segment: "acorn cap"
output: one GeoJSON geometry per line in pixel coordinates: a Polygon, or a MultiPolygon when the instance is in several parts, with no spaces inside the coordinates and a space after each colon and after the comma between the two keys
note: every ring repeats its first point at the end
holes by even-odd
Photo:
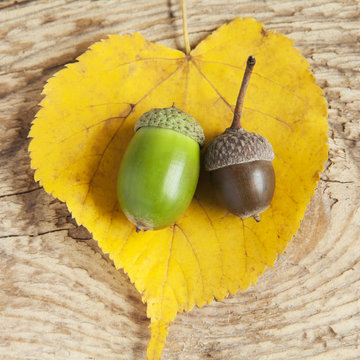
{"type": "Polygon", "coordinates": [[[272,161],[274,158],[274,154],[273,149],[269,141],[264,137],[259,134],[253,132],[249,132],[242,128],[237,129],[227,128],[225,132],[217,136],[209,145],[206,150],[204,158],[204,163],[206,171],[211,171],[231,165],[234,165],[259,160],[272,161]]]}
{"type": "Polygon", "coordinates": [[[188,136],[197,142],[200,146],[204,146],[205,138],[204,132],[201,126],[196,119],[175,107],[175,106],[167,108],[155,108],[145,113],[140,117],[136,123],[134,128],[135,132],[142,127],[158,127],[162,128],[171,129],[180,133],[188,136]]]}

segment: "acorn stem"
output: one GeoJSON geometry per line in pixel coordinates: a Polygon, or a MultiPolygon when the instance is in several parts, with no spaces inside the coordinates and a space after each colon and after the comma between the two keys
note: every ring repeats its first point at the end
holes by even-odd
{"type": "Polygon", "coordinates": [[[254,56],[249,56],[247,62],[246,68],[244,74],[240,90],[238,96],[236,106],[235,108],[233,121],[231,127],[231,129],[237,129],[241,128],[241,118],[243,106],[245,95],[250,79],[252,72],[256,62],[254,56]]]}
{"type": "Polygon", "coordinates": [[[186,55],[190,55],[191,50],[189,41],[187,23],[187,19],[186,4],[186,0],[182,0],[181,2],[182,8],[183,29],[184,40],[185,44],[185,49],[186,55]]]}

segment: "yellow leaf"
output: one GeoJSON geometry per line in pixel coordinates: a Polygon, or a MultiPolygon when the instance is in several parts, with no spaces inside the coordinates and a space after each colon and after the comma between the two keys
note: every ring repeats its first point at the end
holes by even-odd
{"type": "Polygon", "coordinates": [[[151,43],[138,34],[114,36],[95,44],[74,63],[68,65],[49,80],[43,91],[45,96],[30,133],[32,140],[30,146],[32,166],[36,170],[35,177],[47,191],[66,203],[75,219],[90,230],[104,252],[109,253],[117,268],[124,268],[147,304],[147,313],[151,320],[151,338],[147,352],[148,359],[160,359],[168,327],[178,312],[186,311],[244,289],[257,280],[267,266],[272,266],[277,256],[296,232],[327,157],[327,107],[320,88],[316,86],[308,64],[285,36],[264,30],[262,24],[250,19],[238,19],[220,28],[196,47],[188,58],[181,52],[151,43]],[[245,100],[242,122],[243,128],[263,134],[272,144],[276,155],[274,162],[276,177],[275,195],[270,208],[262,214],[260,224],[253,220],[237,218],[220,207],[212,196],[207,174],[202,173],[196,195],[186,213],[172,226],[162,230],[136,233],[133,225],[127,221],[119,208],[116,195],[116,182],[119,165],[126,146],[133,135],[133,127],[140,115],[152,108],[175,105],[196,118],[202,125],[208,142],[230,125],[243,73],[248,55],[255,55],[257,62],[245,100]]]}

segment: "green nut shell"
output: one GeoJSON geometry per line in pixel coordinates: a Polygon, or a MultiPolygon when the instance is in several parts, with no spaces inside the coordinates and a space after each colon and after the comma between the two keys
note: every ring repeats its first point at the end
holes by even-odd
{"type": "Polygon", "coordinates": [[[136,133],[129,143],[122,160],[117,181],[117,193],[120,206],[126,216],[138,229],[155,230],[163,228],[172,224],[183,214],[193,198],[197,185],[200,169],[200,144],[204,144],[204,137],[202,129],[195,119],[173,107],[166,109],[154,109],[142,116],[135,126],[136,133]]]}
{"type": "Polygon", "coordinates": [[[171,129],[187,136],[188,136],[194,140],[202,147],[205,142],[205,137],[204,132],[201,126],[196,119],[195,119],[190,115],[180,110],[174,106],[167,108],[155,108],[143,114],[138,120],[135,126],[135,131],[143,127],[155,127],[171,129]]]}

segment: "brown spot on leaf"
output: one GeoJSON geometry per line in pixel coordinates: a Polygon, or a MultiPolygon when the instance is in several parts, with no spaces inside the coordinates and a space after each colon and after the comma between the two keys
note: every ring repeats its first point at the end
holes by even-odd
{"type": "Polygon", "coordinates": [[[268,33],[262,26],[261,30],[261,34],[264,36],[268,36],[268,33]]]}

